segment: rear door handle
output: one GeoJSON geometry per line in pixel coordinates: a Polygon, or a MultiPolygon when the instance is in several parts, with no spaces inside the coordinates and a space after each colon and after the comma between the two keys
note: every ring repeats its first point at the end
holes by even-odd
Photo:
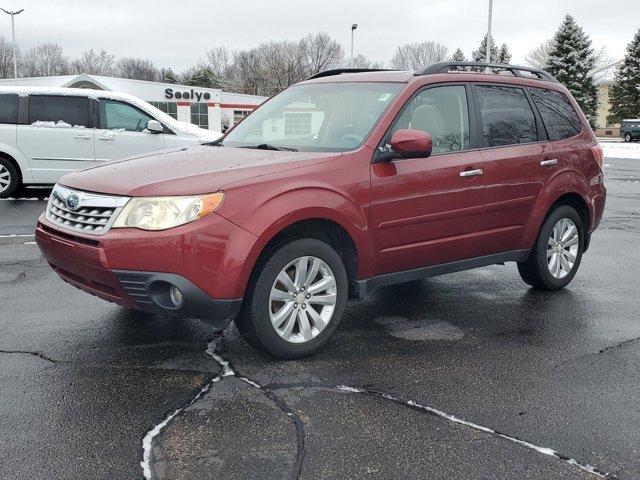
{"type": "Polygon", "coordinates": [[[115,140],[115,137],[111,137],[101,136],[102,137],[97,137],[101,140],[107,141],[111,141],[115,140]]]}
{"type": "Polygon", "coordinates": [[[483,174],[483,170],[481,169],[476,169],[474,170],[466,170],[459,173],[460,177],[469,177],[478,176],[483,174]]]}
{"type": "Polygon", "coordinates": [[[548,159],[540,162],[541,167],[542,166],[546,166],[555,165],[559,162],[558,161],[557,159],[548,159]]]}

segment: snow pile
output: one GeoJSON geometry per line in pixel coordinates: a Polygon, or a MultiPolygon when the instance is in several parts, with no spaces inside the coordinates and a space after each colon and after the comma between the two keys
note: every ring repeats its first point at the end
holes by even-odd
{"type": "Polygon", "coordinates": [[[36,121],[29,125],[32,127],[55,128],[86,128],[82,125],[75,125],[73,126],[61,120],[57,122],[51,121],[36,121]]]}
{"type": "Polygon", "coordinates": [[[604,142],[600,144],[603,150],[605,158],[637,159],[640,159],[640,142],[630,143],[614,143],[604,142]]]}

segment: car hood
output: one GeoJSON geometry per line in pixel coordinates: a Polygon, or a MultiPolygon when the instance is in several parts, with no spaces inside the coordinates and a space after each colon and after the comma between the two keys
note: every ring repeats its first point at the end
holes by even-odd
{"type": "Polygon", "coordinates": [[[320,161],[328,161],[339,157],[341,153],[299,152],[278,151],[210,146],[196,146],[165,152],[158,152],[138,157],[108,163],[95,167],[74,172],[63,177],[59,183],[68,187],[85,191],[118,195],[137,196],[190,195],[214,192],[229,184],[259,176],[296,168],[320,161]]]}

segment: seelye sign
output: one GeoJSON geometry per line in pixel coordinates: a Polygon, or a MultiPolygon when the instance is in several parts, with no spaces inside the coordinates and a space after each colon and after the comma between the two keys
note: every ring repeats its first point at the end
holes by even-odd
{"type": "Polygon", "coordinates": [[[166,88],[164,92],[165,92],[165,98],[170,99],[181,99],[188,100],[192,99],[198,101],[211,99],[211,94],[208,92],[201,92],[193,89],[193,88],[188,91],[176,91],[172,88],[166,88]]]}

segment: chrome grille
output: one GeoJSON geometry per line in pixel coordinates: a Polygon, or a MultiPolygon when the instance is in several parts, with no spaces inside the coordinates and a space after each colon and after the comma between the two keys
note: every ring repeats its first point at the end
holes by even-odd
{"type": "Polygon", "coordinates": [[[45,217],[55,225],[68,230],[95,235],[102,235],[109,229],[124,206],[130,198],[97,194],[79,191],[56,185],[50,196],[45,217]]]}

